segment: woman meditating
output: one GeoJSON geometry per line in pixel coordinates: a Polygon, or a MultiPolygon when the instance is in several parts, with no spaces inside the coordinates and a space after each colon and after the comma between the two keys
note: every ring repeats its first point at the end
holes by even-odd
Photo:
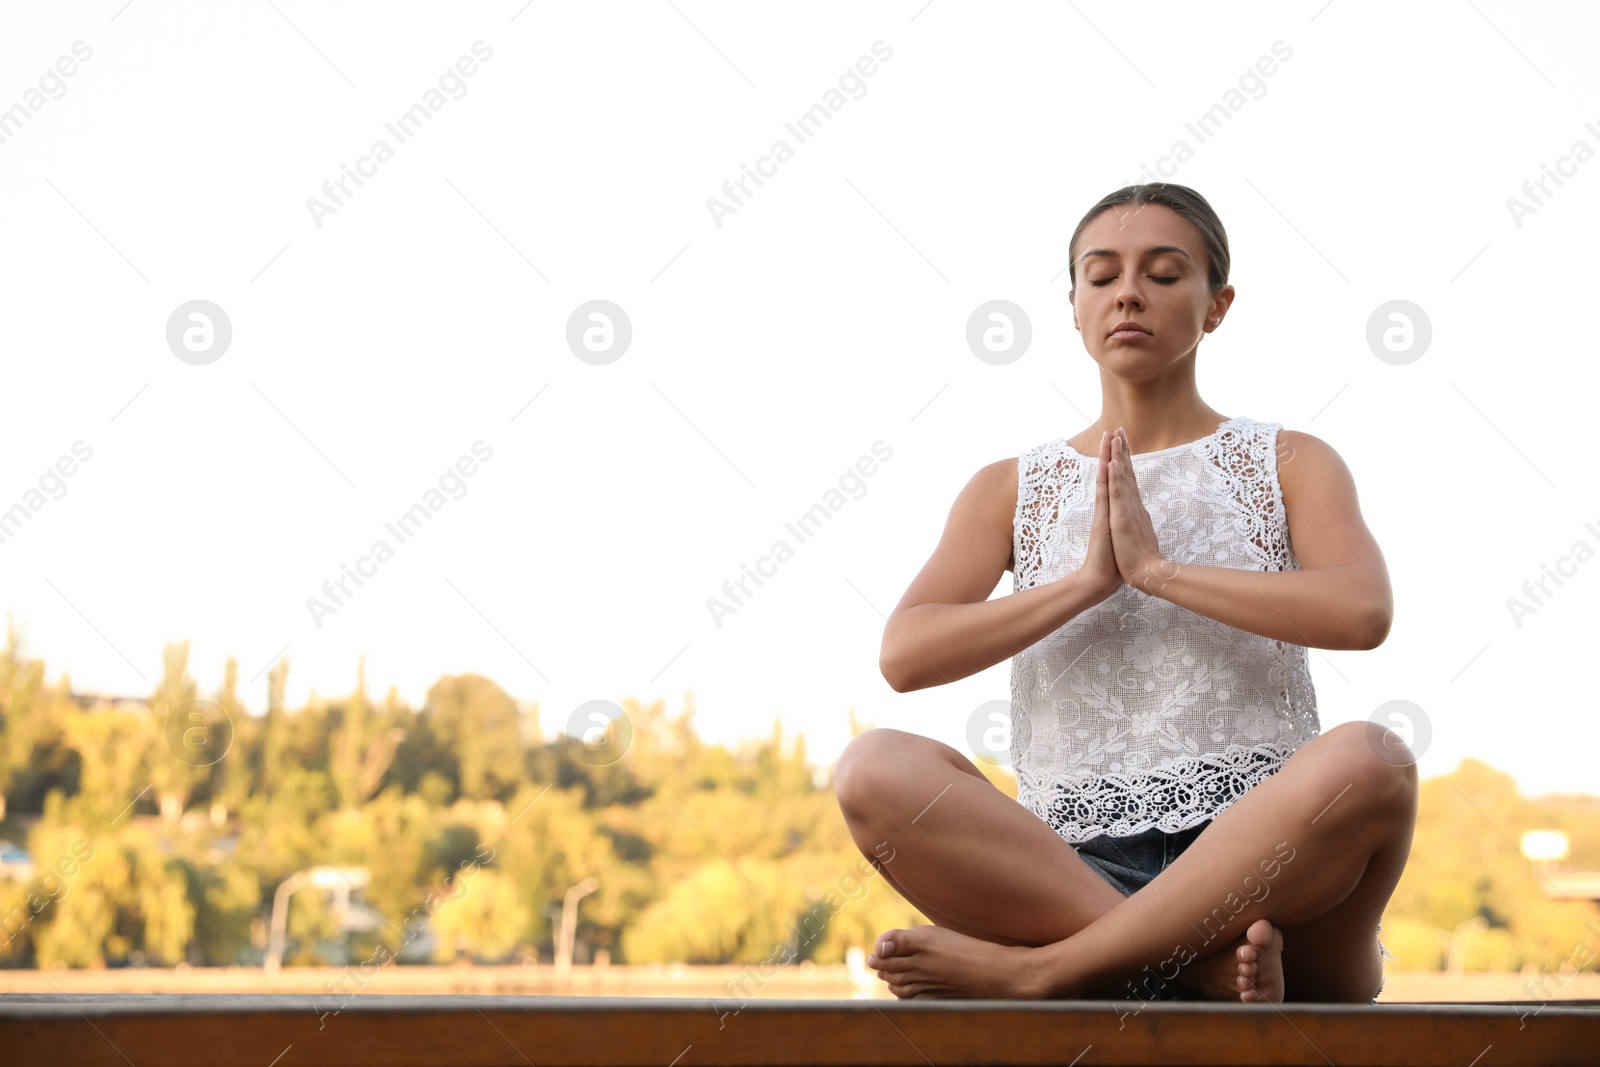
{"type": "Polygon", "coordinates": [[[1361,516],[1351,474],[1338,454],[1318,437],[1212,409],[1196,391],[1197,345],[1221,324],[1234,298],[1226,233],[1205,198],[1183,186],[1159,183],[1118,189],[1088,211],[1069,242],[1073,320],[1101,373],[1101,413],[1094,425],[980,469],[956,498],[940,542],[887,621],[879,663],[898,693],[951,682],[1012,657],[1010,758],[1020,787],[1014,802],[957,749],[915,734],[879,728],[855,737],[836,764],[837,798],[857,846],[933,925],[882,932],[867,962],[897,996],[1062,997],[1369,1002],[1382,988],[1379,920],[1408,857],[1418,797],[1414,759],[1396,733],[1364,720],[1320,732],[1306,649],[1375,649],[1388,635],[1393,598],[1383,557],[1361,516]],[[1004,569],[1013,571],[1013,593],[988,600],[1004,569]]]}

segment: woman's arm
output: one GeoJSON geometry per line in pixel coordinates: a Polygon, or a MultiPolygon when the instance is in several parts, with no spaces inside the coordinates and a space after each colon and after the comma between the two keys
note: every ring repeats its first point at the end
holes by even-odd
{"type": "Polygon", "coordinates": [[[1293,549],[1301,570],[1270,572],[1174,563],[1162,558],[1124,451],[1119,450],[1112,474],[1113,539],[1125,580],[1146,592],[1210,618],[1259,635],[1304,646],[1331,649],[1372,649],[1384,642],[1393,618],[1392,592],[1383,556],[1360,514],[1355,485],[1347,466],[1330,446],[1312,435],[1284,430],[1278,434],[1279,476],[1293,549]]]}
{"type": "Polygon", "coordinates": [[[908,692],[949,682],[977,673],[1025,649],[1116,590],[1089,580],[1083,571],[1070,572],[1058,580],[993,600],[988,599],[1011,562],[1017,490],[1017,458],[986,465],[969,481],[954,503],[939,544],[888,619],[881,646],[880,670],[895,692],[908,692]]]}

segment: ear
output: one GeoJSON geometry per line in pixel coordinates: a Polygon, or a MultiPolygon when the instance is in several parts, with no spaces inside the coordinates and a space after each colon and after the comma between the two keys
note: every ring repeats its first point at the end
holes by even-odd
{"type": "Polygon", "coordinates": [[[1233,286],[1229,284],[1220,289],[1213,299],[1212,304],[1205,319],[1205,329],[1208,333],[1215,329],[1224,318],[1232,303],[1236,294],[1233,286]]]}

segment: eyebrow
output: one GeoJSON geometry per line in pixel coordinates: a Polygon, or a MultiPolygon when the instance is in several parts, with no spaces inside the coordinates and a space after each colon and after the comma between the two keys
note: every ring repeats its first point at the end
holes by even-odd
{"type": "MultiPolygon", "coordinates": [[[[1187,251],[1180,247],[1169,245],[1162,245],[1149,247],[1144,254],[1144,259],[1163,253],[1176,253],[1193,262],[1192,258],[1187,251]]],[[[1085,251],[1079,258],[1081,262],[1092,256],[1115,258],[1120,258],[1118,253],[1109,249],[1099,248],[1092,248],[1085,251]]]]}

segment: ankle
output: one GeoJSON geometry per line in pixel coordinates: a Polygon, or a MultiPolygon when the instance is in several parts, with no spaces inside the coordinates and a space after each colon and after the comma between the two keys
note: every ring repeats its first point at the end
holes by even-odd
{"type": "Polygon", "coordinates": [[[1120,996],[1124,984],[1119,976],[1091,973],[1083,969],[1084,946],[1075,943],[1076,937],[1029,950],[1024,965],[1026,969],[1025,981],[1034,991],[1034,996],[1039,999],[1053,999],[1120,996]]]}

